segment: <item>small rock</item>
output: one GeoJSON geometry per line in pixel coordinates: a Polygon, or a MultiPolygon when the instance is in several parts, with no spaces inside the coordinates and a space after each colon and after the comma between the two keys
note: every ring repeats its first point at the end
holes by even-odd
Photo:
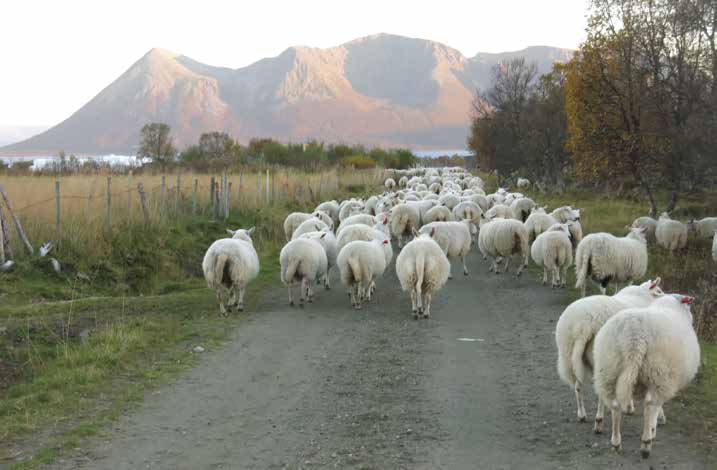
{"type": "Polygon", "coordinates": [[[193,348],[193,352],[196,353],[201,353],[205,352],[205,349],[201,346],[196,346],[193,348]]]}
{"type": "Polygon", "coordinates": [[[596,442],[597,443],[593,443],[592,446],[593,448],[597,448],[598,447],[598,443],[596,442]]]}

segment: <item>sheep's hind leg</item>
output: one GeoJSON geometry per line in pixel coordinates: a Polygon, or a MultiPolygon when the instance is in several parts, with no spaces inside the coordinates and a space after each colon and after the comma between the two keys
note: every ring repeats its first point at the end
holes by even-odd
{"type": "Polygon", "coordinates": [[[466,263],[466,256],[462,256],[461,258],[463,267],[463,274],[468,277],[469,273],[466,263]]]}
{"type": "Polygon", "coordinates": [[[641,439],[641,456],[644,458],[648,458],[651,452],[652,443],[656,435],[657,420],[661,407],[653,402],[648,398],[645,399],[643,431],[641,439]]]}
{"type": "Polygon", "coordinates": [[[661,425],[666,425],[667,421],[666,416],[662,407],[660,407],[660,410],[658,416],[658,424],[661,425]]]}
{"type": "Polygon", "coordinates": [[[290,306],[294,306],[294,303],[292,291],[292,283],[289,283],[287,286],[288,291],[289,303],[290,306]]]}
{"type": "Polygon", "coordinates": [[[582,383],[578,380],[576,380],[574,387],[577,405],[577,418],[579,422],[585,422],[587,415],[585,410],[584,399],[582,389],[582,383]]]}
{"type": "Polygon", "coordinates": [[[614,408],[611,408],[612,422],[612,428],[611,445],[615,451],[619,451],[621,447],[621,443],[620,424],[622,413],[618,406],[614,408]]]}
{"type": "Polygon", "coordinates": [[[604,403],[598,397],[597,410],[593,429],[596,434],[600,434],[603,432],[604,416],[604,403]]]}
{"type": "Polygon", "coordinates": [[[432,298],[432,294],[430,292],[426,292],[424,295],[424,305],[423,318],[429,319],[430,315],[430,310],[432,298]]]}
{"type": "Polygon", "coordinates": [[[410,293],[412,305],[412,311],[414,318],[414,319],[418,319],[417,297],[416,291],[415,289],[411,289],[410,293]]]}
{"type": "Polygon", "coordinates": [[[246,286],[245,285],[241,285],[238,289],[238,302],[237,306],[239,311],[242,312],[244,311],[244,295],[246,290],[246,286]]]}

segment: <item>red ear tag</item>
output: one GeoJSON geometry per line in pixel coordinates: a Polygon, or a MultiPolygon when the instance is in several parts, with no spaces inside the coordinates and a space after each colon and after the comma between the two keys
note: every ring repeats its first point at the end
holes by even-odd
{"type": "Polygon", "coordinates": [[[384,225],[387,225],[388,223],[388,218],[385,218],[383,222],[384,225]]]}
{"type": "Polygon", "coordinates": [[[389,240],[384,240],[383,243],[385,245],[387,245],[389,242],[389,240]]]}
{"type": "Polygon", "coordinates": [[[650,285],[649,289],[655,289],[653,288],[657,287],[657,283],[655,282],[654,282],[650,285]]]}
{"type": "Polygon", "coordinates": [[[694,299],[693,297],[685,296],[683,296],[681,300],[681,303],[684,304],[691,305],[694,299]]]}

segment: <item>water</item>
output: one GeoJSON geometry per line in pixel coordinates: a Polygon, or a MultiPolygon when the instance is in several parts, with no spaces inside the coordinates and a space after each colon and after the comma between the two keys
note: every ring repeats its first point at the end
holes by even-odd
{"type": "MultiPolygon", "coordinates": [[[[96,162],[104,165],[132,167],[139,167],[151,161],[151,159],[145,158],[141,158],[131,155],[117,155],[112,154],[105,155],[82,157],[76,157],[76,162],[81,165],[87,162],[96,162]]],[[[10,157],[4,157],[0,156],[1,161],[11,166],[15,163],[33,161],[31,169],[36,170],[55,165],[59,165],[60,161],[58,156],[10,157]]],[[[66,158],[67,163],[70,164],[70,159],[66,158]]]]}
{"type": "Polygon", "coordinates": [[[437,158],[443,156],[448,156],[450,157],[456,155],[460,157],[468,157],[474,155],[471,151],[463,149],[456,149],[452,150],[412,150],[413,154],[420,158],[437,158]]]}

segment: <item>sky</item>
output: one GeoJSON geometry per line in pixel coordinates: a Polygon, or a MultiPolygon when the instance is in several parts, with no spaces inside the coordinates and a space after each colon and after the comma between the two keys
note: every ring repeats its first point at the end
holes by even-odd
{"type": "Polygon", "coordinates": [[[153,47],[165,48],[208,64],[238,68],[265,57],[276,56],[290,46],[332,47],[362,36],[383,32],[438,41],[455,48],[470,57],[479,52],[496,52],[518,50],[530,45],[545,45],[575,49],[584,38],[586,0],[442,0],[438,1],[370,0],[237,0],[231,1],[185,0],[3,0],[0,36],[0,125],[54,125],[68,117],[108,85],[153,47]]]}

